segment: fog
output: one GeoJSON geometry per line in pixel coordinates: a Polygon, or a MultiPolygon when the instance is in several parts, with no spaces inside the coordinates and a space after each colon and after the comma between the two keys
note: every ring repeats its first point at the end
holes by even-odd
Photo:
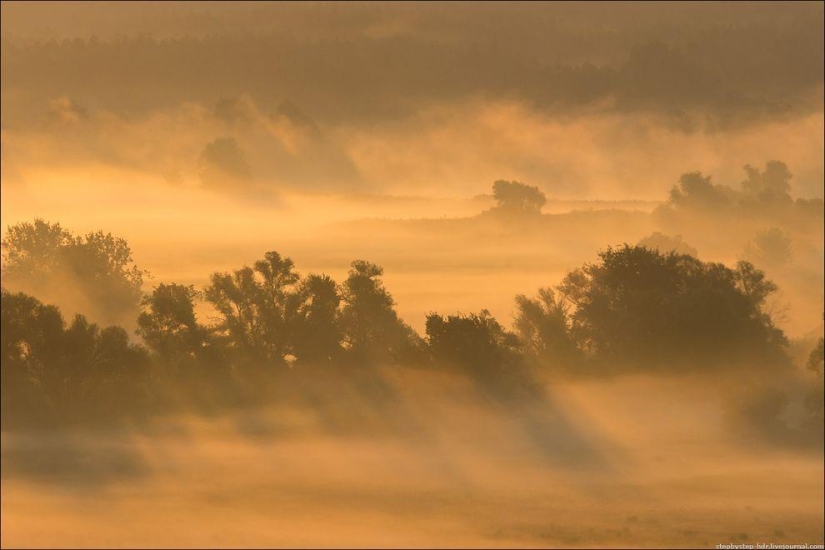
{"type": "Polygon", "coordinates": [[[720,543],[823,544],[822,336],[825,305],[823,8],[820,3],[260,3],[2,3],[2,172],[3,304],[2,547],[713,547],[720,543]]]}
{"type": "Polygon", "coordinates": [[[344,404],[333,413],[331,427],[309,410],[259,410],[205,418],[171,418],[134,432],[88,436],[8,437],[4,442],[4,467],[3,504],[4,544],[11,546],[118,546],[122,544],[178,546],[493,546],[709,546],[717,541],[820,540],[822,515],[822,456],[777,449],[770,445],[738,445],[719,423],[725,398],[704,380],[651,380],[643,378],[561,385],[541,411],[508,410],[493,406],[455,378],[427,379],[418,375],[397,380],[401,393],[394,398],[393,413],[344,404]],[[43,453],[60,453],[60,460],[42,458],[43,453]],[[538,435],[530,422],[540,424],[545,436],[538,435]]]}

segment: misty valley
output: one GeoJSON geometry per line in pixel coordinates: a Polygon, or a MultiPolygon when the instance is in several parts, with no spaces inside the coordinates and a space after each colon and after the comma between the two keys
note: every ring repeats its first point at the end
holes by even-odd
{"type": "Polygon", "coordinates": [[[5,536],[25,535],[45,544],[90,539],[93,545],[118,545],[124,528],[131,544],[214,545],[226,539],[252,545],[393,545],[400,520],[418,526],[403,536],[410,544],[535,545],[690,545],[694,541],[817,540],[822,485],[805,482],[822,469],[822,338],[788,337],[770,308],[778,287],[758,265],[799,287],[787,297],[817,292],[795,277],[816,267],[798,253],[818,244],[805,239],[822,225],[821,203],[788,197],[789,170],[781,161],[751,172],[740,191],[714,185],[699,172],[685,174],[662,204],[651,211],[613,209],[541,214],[547,196],[533,186],[501,179],[492,186],[492,207],[465,218],[333,222],[322,240],[339,253],[368,239],[376,254],[412,278],[421,271],[460,278],[463,271],[485,273],[494,305],[510,301],[511,324],[487,310],[437,312],[429,295],[421,331],[404,322],[379,264],[353,260],[341,282],[322,273],[303,273],[291,259],[273,250],[247,265],[215,272],[199,285],[149,280],[125,240],[102,230],[82,235],[42,219],[9,226],[4,242],[2,399],[5,536]],[[695,245],[718,255],[728,252],[713,234],[730,226],[755,235],[742,250],[747,258],[732,265],[703,260],[695,245]],[[506,283],[508,263],[561,277],[517,296],[497,297],[506,283]],[[594,259],[564,273],[560,267],[578,259],[570,247],[617,235],[645,235],[629,243],[603,246],[594,259]],[[336,518],[336,527],[307,535],[307,513],[336,518]],[[59,519],[51,531],[25,521],[30,506],[59,519]],[[396,256],[393,248],[406,239],[422,243],[417,253],[396,256]],[[90,538],[85,522],[102,515],[110,526],[90,538]],[[779,508],[793,520],[763,520],[779,508]],[[142,527],[125,527],[138,513],[142,527]],[[201,516],[221,514],[204,526],[201,516]]]}
{"type": "Polygon", "coordinates": [[[769,548],[822,548],[825,517],[825,324],[825,4],[805,1],[763,2],[23,2],[0,2],[0,241],[0,548],[769,548]]]}

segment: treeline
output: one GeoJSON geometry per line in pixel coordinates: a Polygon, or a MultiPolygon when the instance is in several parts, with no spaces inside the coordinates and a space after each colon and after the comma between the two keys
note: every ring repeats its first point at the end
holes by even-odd
{"type": "Polygon", "coordinates": [[[793,176],[786,164],[778,160],[773,160],[766,163],[763,169],[749,165],[744,166],[746,178],[740,182],[739,189],[726,185],[713,183],[711,177],[697,171],[683,174],[680,178],[679,183],[671,189],[668,202],[658,209],[660,216],[666,217],[673,216],[673,212],[689,212],[693,214],[723,215],[735,215],[756,218],[765,218],[780,222],[804,222],[808,220],[823,220],[823,198],[793,198],[790,193],[791,189],[790,182],[793,176]]]}
{"type": "MultiPolygon", "coordinates": [[[[271,109],[284,99],[300,97],[310,111],[325,120],[394,119],[420,104],[478,95],[522,98],[542,108],[570,110],[580,105],[609,103],[620,112],[650,110],[685,119],[693,109],[710,116],[715,126],[759,121],[762,114],[772,117],[822,108],[816,91],[822,82],[822,9],[798,9],[789,20],[784,17],[765,18],[771,23],[742,24],[742,13],[727,17],[736,24],[685,34],[661,31],[661,16],[640,36],[639,18],[618,31],[612,28],[621,14],[613,13],[606,31],[595,26],[583,32],[545,23],[554,8],[510,8],[506,14],[472,12],[460,15],[452,5],[437,17],[429,15],[431,28],[412,33],[372,38],[364,27],[348,37],[333,37],[327,27],[322,39],[292,35],[293,26],[273,32],[247,32],[230,35],[157,39],[144,35],[100,40],[95,37],[27,44],[4,38],[2,66],[10,91],[4,99],[4,118],[22,120],[27,111],[36,109],[34,97],[68,95],[117,112],[149,111],[189,101],[214,102],[229,82],[271,109]],[[452,20],[455,33],[448,42],[441,40],[445,18],[452,20]],[[147,82],[163,83],[163,94],[147,82]],[[514,33],[520,34],[517,44],[507,38],[514,33]]],[[[432,7],[414,17],[419,24],[432,7]]],[[[335,15],[333,28],[339,29],[343,19],[335,15]]],[[[316,15],[308,27],[318,28],[316,15]]],[[[718,6],[710,19],[718,20],[718,6]]],[[[368,28],[376,23],[370,15],[368,28]]]]}
{"type": "MultiPolygon", "coordinates": [[[[290,259],[271,251],[251,266],[213,274],[205,289],[163,282],[137,301],[136,344],[120,326],[101,328],[79,315],[67,323],[58,309],[24,293],[2,289],[2,407],[4,427],[113,420],[147,414],[183,404],[239,405],[269,398],[272,386],[281,390],[320,380],[358,379],[380,387],[380,369],[389,367],[446,369],[468,377],[495,399],[538,399],[542,380],[554,374],[604,374],[630,371],[667,372],[745,367],[750,374],[788,371],[787,339],[764,309],[765,300],[777,287],[749,262],[739,262],[734,269],[687,255],[626,245],[601,252],[598,261],[570,272],[557,287],[540,289],[535,297],[516,296],[517,315],[511,331],[486,312],[427,316],[425,336],[420,336],[398,317],[392,296],[382,283],[383,268],[365,261],[354,261],[346,279],[339,284],[324,274],[300,275],[290,259]],[[196,314],[203,304],[215,311],[214,321],[205,324],[196,314]]],[[[9,285],[50,265],[50,276],[89,277],[89,288],[120,288],[138,273],[124,241],[100,233],[94,238],[76,238],[57,225],[38,220],[11,228],[4,244],[4,284],[9,285]],[[78,246],[99,259],[94,273],[65,259],[78,246]]],[[[125,292],[120,297],[125,308],[136,295],[125,292]]],[[[91,297],[111,301],[116,294],[97,294],[91,297]]],[[[822,377],[821,361],[813,369],[822,377]]]]}

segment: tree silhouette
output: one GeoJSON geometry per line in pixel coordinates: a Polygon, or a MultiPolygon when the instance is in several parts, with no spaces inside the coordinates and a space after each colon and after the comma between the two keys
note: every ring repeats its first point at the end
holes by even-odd
{"type": "Polygon", "coordinates": [[[28,424],[31,416],[41,422],[47,420],[54,422],[105,415],[115,417],[123,414],[142,398],[148,357],[144,349],[130,343],[125,329],[113,326],[102,330],[78,314],[67,329],[59,310],[23,293],[13,294],[3,290],[1,295],[2,327],[2,355],[1,359],[3,422],[15,425],[28,424]]]}
{"type": "Polygon", "coordinates": [[[51,224],[37,218],[33,223],[22,223],[9,227],[7,237],[3,241],[3,278],[6,286],[58,301],[76,292],[81,302],[103,323],[131,324],[138,311],[142,293],[141,289],[146,272],[133,264],[130,248],[125,240],[101,231],[89,233],[83,237],[73,235],[57,223],[51,224]]]}
{"type": "Polygon", "coordinates": [[[515,329],[527,353],[542,365],[553,364],[562,364],[567,365],[578,356],[576,345],[569,333],[569,305],[558,299],[552,290],[548,288],[541,288],[536,298],[529,298],[524,295],[515,296],[518,310],[514,324],[515,329]]]}
{"type": "Polygon", "coordinates": [[[342,298],[343,306],[340,313],[340,321],[344,336],[344,341],[351,354],[357,359],[373,358],[384,359],[396,356],[409,344],[411,329],[401,322],[394,308],[395,303],[391,295],[384,287],[380,278],[383,273],[383,268],[363,260],[357,260],[352,262],[347,278],[342,285],[342,298]]]}
{"type": "Polygon", "coordinates": [[[788,341],[763,310],[766,297],[776,290],[776,286],[749,262],[739,262],[735,270],[716,263],[704,263],[691,256],[660,252],[637,246],[626,245],[616,249],[610,248],[599,254],[599,261],[569,273],[559,287],[562,294],[574,307],[571,331],[582,349],[599,360],[651,366],[668,366],[709,363],[705,359],[728,361],[752,360],[756,363],[786,363],[787,357],[783,351],[788,341]]]}
{"type": "Polygon", "coordinates": [[[226,337],[230,349],[252,361],[273,364],[284,364],[285,356],[289,352],[290,334],[288,323],[293,314],[294,301],[290,297],[299,278],[291,259],[282,257],[275,251],[266,252],[264,259],[256,262],[254,268],[244,267],[231,273],[214,273],[211,277],[211,283],[204,291],[204,298],[214,305],[223,318],[217,329],[226,337]]]}
{"type": "Polygon", "coordinates": [[[825,422],[825,384],[823,381],[823,369],[825,369],[825,341],[821,336],[815,347],[810,354],[806,364],[807,369],[813,373],[814,377],[814,384],[805,400],[805,404],[809,417],[808,423],[818,438],[822,439],[823,429],[825,422]]]}
{"type": "Polygon", "coordinates": [[[698,210],[717,211],[731,206],[730,190],[722,186],[712,184],[710,176],[705,176],[700,172],[692,172],[681,175],[678,186],[674,186],[670,192],[670,203],[677,208],[685,208],[698,210]]]}
{"type": "Polygon", "coordinates": [[[340,353],[343,336],[338,323],[338,310],[341,300],[336,283],[329,276],[312,274],[302,280],[295,295],[294,317],[292,322],[293,352],[299,361],[312,362],[328,362],[338,357],[340,353]]]}
{"type": "Polygon", "coordinates": [[[194,309],[194,301],[199,294],[193,287],[176,284],[166,284],[160,283],[149,296],[143,298],[143,310],[139,316],[137,333],[144,341],[150,349],[166,360],[172,361],[186,359],[204,360],[204,348],[210,345],[207,330],[197,322],[194,309]]]}
{"type": "Polygon", "coordinates": [[[497,210],[503,213],[523,215],[535,215],[540,214],[541,208],[546,204],[547,200],[545,194],[536,187],[527,185],[516,181],[497,180],[493,185],[493,195],[497,203],[497,210]]]}
{"type": "Polygon", "coordinates": [[[773,160],[766,163],[764,171],[762,171],[750,165],[744,167],[748,178],[741,183],[743,191],[748,194],[769,201],[784,200],[790,200],[790,182],[792,175],[784,161],[773,160]]]}
{"type": "Polygon", "coordinates": [[[505,330],[487,310],[483,310],[478,314],[442,316],[433,312],[426,317],[426,330],[427,342],[433,357],[436,361],[459,367],[483,376],[488,376],[513,367],[519,362],[519,341],[517,336],[505,330]]]}

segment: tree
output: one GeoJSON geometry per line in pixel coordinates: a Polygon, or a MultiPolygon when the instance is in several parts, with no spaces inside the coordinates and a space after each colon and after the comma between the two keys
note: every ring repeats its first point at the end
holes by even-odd
{"type": "Polygon", "coordinates": [[[599,254],[599,261],[569,273],[558,289],[573,306],[571,331],[581,349],[600,361],[618,363],[622,366],[696,366],[738,361],[768,364],[787,363],[787,357],[784,351],[787,341],[782,331],[774,326],[770,316],[762,310],[766,299],[777,287],[749,262],[739,262],[735,270],[716,263],[706,263],[687,255],[660,252],[637,246],[626,245],[616,249],[610,248],[599,254]]]}
{"type": "Polygon", "coordinates": [[[741,185],[744,192],[752,196],[765,198],[769,200],[790,200],[790,192],[791,188],[790,183],[792,176],[787,165],[783,161],[774,160],[767,162],[763,171],[750,165],[745,165],[744,169],[747,175],[747,179],[742,181],[741,185]]]}
{"type": "Polygon", "coordinates": [[[125,329],[113,326],[101,330],[81,315],[76,315],[68,329],[59,310],[23,293],[13,294],[3,290],[0,307],[2,311],[2,355],[1,359],[3,422],[7,422],[7,413],[12,424],[28,423],[33,417],[36,422],[70,420],[75,418],[116,417],[126,412],[127,407],[142,398],[141,383],[146,373],[148,358],[144,349],[130,343],[125,329]]]}
{"type": "Polygon", "coordinates": [[[809,415],[808,423],[813,430],[821,439],[823,432],[823,426],[825,423],[825,384],[823,381],[823,370],[825,367],[825,341],[821,336],[816,346],[810,354],[806,364],[807,369],[811,371],[814,375],[814,383],[805,401],[805,406],[809,415]]]}
{"type": "Polygon", "coordinates": [[[753,215],[774,215],[778,213],[792,213],[794,202],[790,195],[790,181],[792,176],[786,164],[780,161],[771,161],[765,164],[765,169],[761,171],[749,165],[744,166],[748,178],[740,183],[744,194],[740,202],[740,207],[743,212],[753,215]]]}
{"type": "Polygon", "coordinates": [[[160,283],[142,302],[143,310],[138,318],[138,328],[137,332],[152,351],[165,360],[202,359],[204,347],[209,345],[207,329],[197,323],[194,308],[194,300],[200,295],[192,286],[160,283]]]}
{"type": "Polygon", "coordinates": [[[678,186],[674,186],[670,192],[670,202],[674,207],[701,210],[716,211],[731,207],[730,190],[722,186],[712,184],[710,176],[705,176],[699,171],[683,174],[680,178],[678,186]]]}
{"type": "Polygon", "coordinates": [[[516,181],[497,180],[493,185],[493,195],[497,203],[497,210],[503,213],[525,215],[538,215],[547,201],[545,194],[536,187],[526,185],[516,181]]]}
{"type": "Polygon", "coordinates": [[[211,283],[204,291],[204,298],[214,305],[222,317],[218,329],[228,341],[229,347],[249,360],[264,363],[283,364],[289,351],[290,337],[289,321],[293,316],[294,300],[290,298],[299,279],[291,259],[282,257],[275,251],[266,252],[264,259],[256,262],[253,269],[247,266],[231,273],[214,273],[211,277],[211,283]]]}
{"type": "Polygon", "coordinates": [[[340,321],[346,347],[356,359],[376,358],[385,359],[398,355],[409,342],[412,331],[398,317],[394,308],[395,302],[380,280],[384,268],[360,259],[352,262],[348,275],[342,286],[342,298],[343,306],[340,313],[340,321]]]}
{"type": "Polygon", "coordinates": [[[485,309],[478,314],[442,316],[436,313],[428,314],[426,321],[426,341],[432,362],[437,366],[455,369],[467,375],[487,396],[497,400],[516,400],[522,405],[541,395],[541,391],[524,361],[518,336],[508,331],[485,309]]]}
{"type": "Polygon", "coordinates": [[[93,317],[107,324],[132,324],[139,309],[143,280],[147,272],[134,265],[130,248],[125,240],[101,231],[89,233],[82,237],[73,235],[56,223],[52,224],[37,218],[33,223],[22,223],[9,227],[7,235],[3,242],[3,279],[7,287],[37,295],[77,311],[89,311],[93,317]]]}
{"type": "Polygon", "coordinates": [[[293,352],[299,361],[314,362],[328,362],[338,357],[341,350],[341,344],[343,337],[338,321],[338,310],[341,300],[336,283],[329,276],[310,274],[300,284],[295,295],[294,317],[292,323],[293,340],[292,345],[293,352]]]}
{"type": "Polygon", "coordinates": [[[555,294],[550,288],[541,288],[536,298],[529,298],[524,295],[515,296],[518,312],[515,320],[514,327],[526,351],[530,356],[541,364],[567,364],[578,355],[575,343],[571,337],[569,330],[569,305],[557,299],[555,294]]]}
{"type": "Polygon", "coordinates": [[[480,375],[490,375],[511,368],[519,361],[519,340],[515,335],[505,330],[487,310],[483,310],[478,314],[441,316],[435,313],[427,314],[426,325],[427,343],[434,359],[438,362],[465,369],[480,375]]]}

